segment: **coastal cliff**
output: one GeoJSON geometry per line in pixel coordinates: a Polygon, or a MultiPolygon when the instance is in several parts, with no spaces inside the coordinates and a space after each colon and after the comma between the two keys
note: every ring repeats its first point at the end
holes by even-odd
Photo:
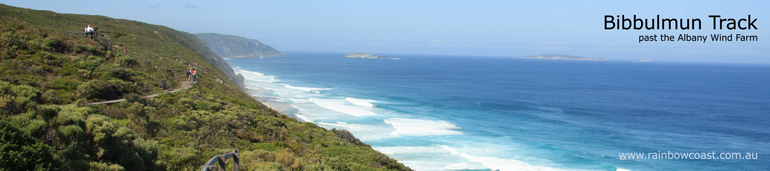
{"type": "Polygon", "coordinates": [[[205,42],[207,47],[216,54],[224,58],[249,58],[272,57],[282,57],[286,55],[280,52],[274,48],[261,42],[262,41],[251,39],[247,39],[243,37],[230,35],[225,35],[213,33],[202,33],[200,34],[193,34],[197,37],[205,42]]]}

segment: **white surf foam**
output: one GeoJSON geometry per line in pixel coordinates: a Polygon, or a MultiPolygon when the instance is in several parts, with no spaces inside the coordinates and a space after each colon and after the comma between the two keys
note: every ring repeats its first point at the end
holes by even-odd
{"type": "Polygon", "coordinates": [[[335,111],[348,114],[355,116],[366,116],[377,115],[377,114],[373,112],[360,107],[354,106],[345,105],[343,100],[341,99],[326,99],[310,98],[309,101],[313,102],[319,106],[335,111]]]}
{"type": "Polygon", "coordinates": [[[516,160],[497,158],[498,157],[478,156],[459,152],[447,146],[443,146],[444,149],[450,151],[453,155],[457,155],[467,159],[472,162],[480,163],[492,170],[511,171],[515,170],[517,171],[521,170],[546,171],[561,171],[564,169],[560,169],[551,167],[530,165],[528,163],[516,160]]]}
{"type": "Polygon", "coordinates": [[[371,103],[373,102],[377,102],[374,100],[359,99],[347,97],[346,98],[345,100],[353,104],[355,104],[360,106],[371,107],[375,107],[375,105],[371,103]]]}
{"type": "Polygon", "coordinates": [[[437,121],[416,119],[394,118],[384,120],[384,122],[392,125],[397,130],[393,132],[392,131],[391,135],[420,136],[443,135],[460,135],[463,133],[457,129],[463,129],[451,123],[444,121],[437,121]]]}
{"type": "Polygon", "coordinates": [[[443,170],[482,170],[487,169],[487,167],[480,163],[470,162],[463,162],[459,163],[456,163],[448,165],[443,168],[443,170]]]}
{"type": "MultiPolygon", "coordinates": [[[[367,124],[356,124],[355,120],[345,120],[351,123],[333,121],[342,118],[351,118],[350,115],[357,116],[365,116],[376,115],[386,118],[399,116],[390,116],[387,110],[380,108],[371,108],[377,106],[371,103],[389,103],[363,99],[357,99],[348,97],[344,99],[324,99],[324,90],[333,90],[329,88],[297,87],[278,82],[275,77],[256,72],[239,69],[237,70],[252,84],[251,86],[270,91],[261,95],[275,96],[281,101],[286,101],[299,110],[295,114],[299,119],[309,122],[316,123],[325,127],[334,127],[347,129],[360,139],[366,141],[377,139],[385,139],[402,136],[462,135],[461,128],[447,121],[441,121],[397,118],[385,119],[384,123],[371,125],[367,124]],[[292,98],[301,95],[305,98],[292,98]]],[[[507,170],[513,168],[517,170],[560,170],[553,168],[530,165],[521,161],[491,157],[464,149],[457,149],[462,152],[446,149],[441,146],[409,147],[400,146],[396,147],[380,147],[375,149],[388,155],[400,155],[407,158],[401,161],[416,170],[480,170],[485,168],[507,170]]]]}
{"type": "Polygon", "coordinates": [[[296,116],[302,120],[306,122],[312,122],[310,123],[315,122],[307,116],[299,114],[295,114],[295,116],[296,116]]]}
{"type": "MultiPolygon", "coordinates": [[[[457,163],[468,162],[464,158],[453,155],[448,151],[441,148],[441,146],[389,146],[387,147],[371,147],[374,149],[384,154],[394,157],[399,158],[399,161],[415,170],[445,170],[446,167],[457,163]]],[[[487,169],[482,165],[481,169],[487,169]]],[[[458,167],[449,167],[453,169],[458,167]]]]}
{"type": "Polygon", "coordinates": [[[349,123],[343,122],[338,121],[336,124],[332,123],[318,122],[318,124],[324,125],[328,125],[330,126],[346,128],[348,129],[353,128],[353,126],[348,124],[349,123]]]}
{"type": "Polygon", "coordinates": [[[374,149],[384,154],[390,154],[388,155],[397,154],[418,153],[450,153],[445,150],[434,146],[396,146],[394,147],[371,147],[374,149]]]}
{"type": "Polygon", "coordinates": [[[359,139],[363,141],[367,141],[379,139],[389,138],[393,138],[394,136],[387,134],[389,132],[393,130],[388,127],[390,126],[382,125],[375,125],[357,124],[338,121],[336,123],[316,122],[320,125],[325,125],[341,129],[345,129],[350,131],[352,133],[359,139]]]}
{"type": "Polygon", "coordinates": [[[239,70],[236,70],[237,74],[242,74],[246,80],[256,81],[259,82],[265,82],[272,78],[272,77],[264,75],[264,74],[257,72],[250,71],[244,70],[239,70]]]}
{"type": "Polygon", "coordinates": [[[322,90],[331,90],[331,88],[321,88],[305,87],[299,87],[293,86],[286,84],[283,85],[287,88],[299,90],[310,92],[322,90]]]}

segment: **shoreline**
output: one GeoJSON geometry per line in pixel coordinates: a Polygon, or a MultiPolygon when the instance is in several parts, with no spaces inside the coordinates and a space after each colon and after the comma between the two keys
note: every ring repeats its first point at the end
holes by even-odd
{"type": "Polygon", "coordinates": [[[244,88],[245,93],[249,94],[248,95],[256,100],[269,108],[278,112],[285,115],[287,114],[283,113],[289,110],[294,108],[291,105],[283,104],[277,102],[273,102],[269,100],[264,97],[258,96],[253,95],[252,92],[257,92],[263,90],[257,90],[246,88],[244,88]]]}

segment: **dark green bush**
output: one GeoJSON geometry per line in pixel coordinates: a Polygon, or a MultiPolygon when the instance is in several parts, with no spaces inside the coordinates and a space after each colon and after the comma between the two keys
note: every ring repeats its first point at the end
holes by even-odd
{"type": "Polygon", "coordinates": [[[44,39],[42,47],[46,50],[51,51],[60,52],[64,52],[64,51],[66,48],[65,44],[63,44],[61,40],[57,37],[46,37],[48,38],[44,39]]]}
{"type": "Polygon", "coordinates": [[[38,101],[41,94],[40,90],[37,89],[28,85],[13,85],[8,82],[0,81],[0,111],[3,115],[23,113],[24,112],[35,107],[35,102],[38,101]]]}
{"type": "Polygon", "coordinates": [[[214,112],[218,112],[216,111],[222,110],[223,106],[220,104],[216,103],[212,103],[201,101],[195,101],[195,105],[196,109],[209,111],[214,112]]]}
{"type": "Polygon", "coordinates": [[[80,54],[85,52],[88,51],[88,46],[80,44],[77,44],[76,46],[75,44],[74,51],[76,54],[80,54]]]}
{"type": "Polygon", "coordinates": [[[337,129],[333,128],[331,131],[335,133],[338,137],[346,142],[358,145],[364,146],[367,145],[360,140],[355,137],[354,136],[353,134],[348,131],[344,129],[337,129]]]}
{"type": "Polygon", "coordinates": [[[116,60],[122,66],[130,68],[131,67],[137,66],[140,63],[134,59],[130,57],[126,56],[120,56],[122,57],[117,57],[116,60]]]}
{"type": "Polygon", "coordinates": [[[132,76],[136,75],[134,72],[128,69],[122,68],[111,68],[109,71],[110,76],[126,81],[134,81],[130,78],[132,78],[132,76]]]}
{"type": "Polygon", "coordinates": [[[78,44],[74,46],[74,52],[77,54],[83,54],[96,55],[100,54],[99,50],[95,47],[93,45],[87,44],[78,44]]]}
{"type": "Polygon", "coordinates": [[[47,144],[38,141],[16,127],[12,123],[8,123],[4,120],[0,120],[0,152],[0,166],[2,166],[1,170],[59,170],[59,163],[55,161],[53,155],[55,150],[47,144]]]}
{"type": "Polygon", "coordinates": [[[74,90],[77,88],[78,84],[71,79],[65,78],[56,78],[50,81],[50,87],[54,89],[61,90],[74,90]]]}
{"type": "Polygon", "coordinates": [[[77,73],[77,71],[78,69],[74,67],[70,66],[65,66],[61,68],[57,70],[56,69],[56,73],[63,75],[71,75],[77,73]]]}
{"type": "Polygon", "coordinates": [[[41,99],[44,103],[60,104],[62,101],[62,99],[56,95],[55,90],[47,90],[46,92],[42,94],[41,99]]]}
{"type": "Polygon", "coordinates": [[[96,68],[98,65],[98,63],[94,61],[81,61],[77,63],[77,67],[80,69],[88,70],[92,70],[96,68]]]}
{"type": "Polygon", "coordinates": [[[91,80],[93,81],[86,82],[82,84],[77,87],[79,96],[84,98],[91,99],[102,99],[106,100],[117,99],[121,98],[124,94],[129,93],[136,93],[136,87],[125,82],[120,80],[110,80],[106,81],[96,80],[91,80]]]}

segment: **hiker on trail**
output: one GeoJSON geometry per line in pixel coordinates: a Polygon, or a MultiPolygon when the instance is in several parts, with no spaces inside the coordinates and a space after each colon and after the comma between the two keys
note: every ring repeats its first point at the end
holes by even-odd
{"type": "Polygon", "coordinates": [[[124,47],[124,53],[127,54],[127,47],[124,47]]]}
{"type": "Polygon", "coordinates": [[[188,68],[186,71],[186,76],[187,74],[186,81],[190,81],[192,75],[191,74],[192,70],[191,72],[191,68],[188,68]]]}
{"type": "Polygon", "coordinates": [[[86,38],[91,39],[93,35],[94,29],[91,25],[87,25],[89,26],[85,27],[85,30],[86,38]]]}
{"type": "Polygon", "coordinates": [[[195,68],[192,68],[191,75],[192,73],[192,81],[196,81],[197,73],[195,68]]]}

